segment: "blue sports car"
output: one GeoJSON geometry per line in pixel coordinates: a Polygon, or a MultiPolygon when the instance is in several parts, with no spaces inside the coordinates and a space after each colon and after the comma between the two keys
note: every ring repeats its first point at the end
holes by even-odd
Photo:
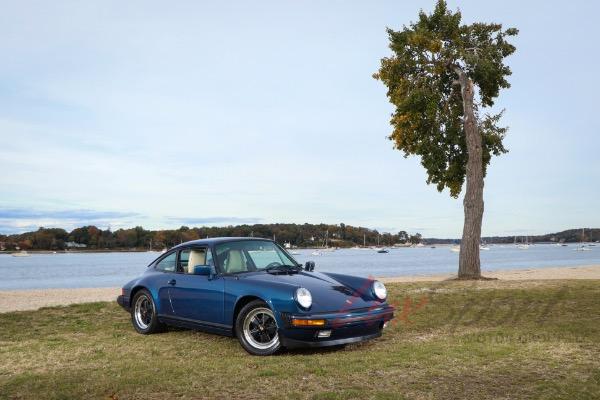
{"type": "Polygon", "coordinates": [[[133,326],[141,334],[156,333],[168,325],[202,330],[237,337],[243,348],[253,355],[270,355],[282,348],[333,346],[359,342],[379,337],[383,329],[393,317],[394,308],[386,303],[387,291],[380,281],[339,274],[314,272],[314,262],[307,262],[304,267],[297,263],[291,255],[273,241],[253,238],[214,238],[184,243],[173,248],[152,262],[141,276],[126,284],[117,300],[121,306],[130,312],[133,326]]]}

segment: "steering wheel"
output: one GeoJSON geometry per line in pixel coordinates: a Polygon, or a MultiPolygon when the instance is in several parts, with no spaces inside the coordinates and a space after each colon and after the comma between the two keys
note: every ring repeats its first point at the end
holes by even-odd
{"type": "Polygon", "coordinates": [[[279,262],[272,262],[266,266],[265,269],[268,268],[272,268],[277,267],[283,265],[279,262]]]}

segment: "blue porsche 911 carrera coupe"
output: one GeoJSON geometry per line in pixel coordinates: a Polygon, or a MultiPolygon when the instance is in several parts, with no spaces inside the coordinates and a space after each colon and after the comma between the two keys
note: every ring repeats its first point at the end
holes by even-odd
{"type": "Polygon", "coordinates": [[[384,327],[393,318],[394,308],[386,303],[387,292],[384,284],[375,280],[339,274],[314,272],[314,262],[307,262],[304,267],[297,263],[291,255],[273,241],[253,238],[214,238],[188,242],[174,247],[151,263],[142,275],[126,284],[117,300],[121,306],[130,312],[133,326],[141,334],[156,333],[168,325],[202,330],[237,337],[245,350],[254,355],[270,355],[282,348],[333,346],[359,342],[379,337],[384,327]]]}

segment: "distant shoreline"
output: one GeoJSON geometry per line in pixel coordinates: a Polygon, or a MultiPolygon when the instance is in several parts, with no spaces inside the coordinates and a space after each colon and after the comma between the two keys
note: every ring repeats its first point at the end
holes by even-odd
{"type": "MultiPolygon", "coordinates": [[[[146,230],[142,227],[122,229],[113,232],[109,229],[104,230],[92,225],[76,228],[69,232],[61,228],[40,228],[36,231],[8,234],[0,234],[0,250],[8,252],[23,250],[28,251],[65,252],[127,252],[162,251],[187,242],[204,238],[227,237],[249,237],[273,239],[283,246],[291,246],[291,249],[311,249],[369,247],[382,248],[409,247],[413,245],[428,247],[433,246],[460,245],[461,238],[446,238],[424,237],[418,232],[413,234],[403,231],[393,233],[343,224],[298,224],[273,223],[263,224],[227,226],[197,227],[192,228],[183,226],[178,229],[146,230]]],[[[480,238],[483,245],[527,245],[553,243],[585,243],[589,245],[600,242],[600,228],[577,228],[554,233],[536,235],[484,236],[480,238]]]]}
{"type": "MultiPolygon", "coordinates": [[[[136,252],[134,253],[151,252],[150,250],[134,249],[92,249],[86,250],[80,249],[78,250],[24,250],[29,254],[63,254],[86,253],[123,253],[136,252]]],[[[17,254],[22,251],[0,251],[0,255],[4,254],[7,255],[17,254]]],[[[159,253],[161,252],[157,250],[153,250],[152,252],[159,253]]]]}
{"type": "MultiPolygon", "coordinates": [[[[326,251],[357,249],[365,250],[374,249],[394,249],[419,248],[452,247],[461,245],[454,243],[431,243],[420,246],[412,245],[401,245],[389,246],[381,245],[346,247],[331,247],[327,248],[321,247],[300,247],[286,248],[287,251],[307,250],[318,251],[326,251]]],[[[63,250],[24,250],[29,254],[66,254],[105,253],[143,253],[147,252],[160,253],[164,250],[151,250],[139,248],[103,249],[81,249],[63,250]]],[[[539,245],[557,245],[557,242],[537,242],[528,244],[532,246],[539,245]]],[[[9,255],[20,253],[22,251],[16,250],[5,251],[0,251],[0,255],[4,254],[9,255]]],[[[512,243],[487,243],[488,246],[512,246],[512,243]]],[[[564,245],[578,245],[580,242],[571,242],[564,245]]],[[[591,243],[596,244],[597,242],[591,243]]]]}
{"type": "MultiPolygon", "coordinates": [[[[106,288],[81,288],[47,289],[9,290],[0,290],[0,313],[19,311],[34,310],[44,307],[61,306],[78,303],[116,301],[116,297],[120,294],[120,288],[114,287],[106,288]]],[[[506,281],[564,280],[577,279],[600,279],[600,264],[590,266],[536,268],[516,270],[483,271],[484,276],[506,281]]],[[[452,274],[443,275],[387,277],[378,279],[386,283],[436,282],[440,282],[454,278],[452,274]]],[[[477,281],[472,281],[477,285],[477,281]]]]}

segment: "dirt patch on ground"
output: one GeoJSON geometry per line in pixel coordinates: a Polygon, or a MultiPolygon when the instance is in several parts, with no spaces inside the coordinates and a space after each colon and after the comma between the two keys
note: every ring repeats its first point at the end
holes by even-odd
{"type": "MultiPolygon", "coordinates": [[[[505,281],[544,280],[587,279],[600,279],[600,265],[594,265],[592,266],[556,267],[523,269],[515,270],[487,271],[482,272],[485,277],[494,278],[505,281]]],[[[441,281],[457,279],[455,274],[439,274],[441,275],[419,276],[391,277],[380,278],[381,282],[390,283],[398,282],[399,283],[441,281]]]]}
{"type": "Polygon", "coordinates": [[[120,292],[120,288],[77,288],[75,289],[44,289],[28,290],[0,291],[0,313],[15,311],[34,310],[44,307],[66,305],[78,303],[84,303],[102,301],[115,301],[120,292]]]}

